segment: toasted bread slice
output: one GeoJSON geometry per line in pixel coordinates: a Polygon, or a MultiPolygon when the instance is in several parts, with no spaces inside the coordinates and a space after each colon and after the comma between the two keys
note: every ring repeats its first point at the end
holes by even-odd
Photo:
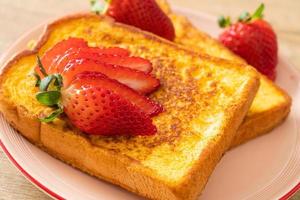
{"type": "Polygon", "coordinates": [[[200,56],[163,39],[135,28],[114,22],[111,18],[89,14],[78,14],[61,19],[49,25],[44,35],[34,51],[26,51],[18,55],[7,64],[0,78],[0,108],[5,117],[18,131],[32,142],[57,158],[85,172],[118,185],[140,195],[151,199],[170,200],[194,200],[203,189],[214,168],[224,153],[229,147],[238,127],[241,123],[247,112],[258,89],[259,81],[256,71],[248,66],[206,56],[200,56]],[[36,54],[43,55],[45,51],[60,41],[70,37],[77,37],[84,38],[92,46],[119,46],[130,50],[134,56],[138,56],[148,59],[153,63],[154,73],[161,82],[161,88],[150,97],[163,104],[165,111],[153,119],[159,131],[155,136],[115,137],[88,136],[70,127],[64,118],[58,119],[52,123],[40,123],[38,119],[51,111],[40,104],[35,100],[36,87],[34,87],[35,79],[32,75],[33,69],[36,64],[36,54]]]}
{"type": "MultiPolygon", "coordinates": [[[[259,136],[267,133],[284,121],[290,111],[291,103],[292,102],[290,96],[284,91],[263,75],[262,74],[260,80],[261,82],[260,87],[252,105],[247,115],[239,129],[232,143],[232,148],[259,136]]],[[[183,45],[200,53],[204,53],[215,57],[227,59],[239,63],[246,63],[243,59],[233,53],[217,41],[205,33],[195,27],[186,17],[173,13],[166,0],[157,0],[158,4],[171,19],[175,27],[176,35],[175,43],[183,45]]]]}

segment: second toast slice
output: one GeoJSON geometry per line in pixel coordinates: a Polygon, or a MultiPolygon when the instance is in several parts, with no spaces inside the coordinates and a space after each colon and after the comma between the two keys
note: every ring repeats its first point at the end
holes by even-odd
{"type": "MultiPolygon", "coordinates": [[[[292,101],[289,95],[274,83],[264,76],[260,74],[260,87],[256,96],[249,110],[232,143],[232,148],[259,136],[267,133],[277,126],[282,123],[289,113],[290,111],[292,101]]],[[[241,63],[247,63],[243,59],[233,53],[216,40],[201,30],[198,29],[185,17],[173,12],[166,0],[156,0],[159,5],[171,19],[174,25],[176,34],[175,42],[195,51],[201,53],[210,55],[218,58],[222,58],[241,63]]]]}

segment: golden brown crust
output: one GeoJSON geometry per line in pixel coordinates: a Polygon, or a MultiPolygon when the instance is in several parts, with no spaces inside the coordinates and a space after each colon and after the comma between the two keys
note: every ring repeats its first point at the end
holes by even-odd
{"type": "MultiPolygon", "coordinates": [[[[114,26],[121,27],[125,28],[133,32],[137,32],[142,34],[148,39],[153,40],[157,42],[162,42],[165,44],[167,44],[172,47],[177,49],[178,51],[182,51],[186,52],[195,56],[199,56],[199,55],[203,58],[210,60],[214,62],[220,62],[220,67],[224,67],[222,66],[233,68],[241,69],[240,66],[244,66],[249,71],[253,71],[252,73],[257,71],[245,63],[239,63],[239,65],[238,65],[234,62],[222,58],[212,57],[206,54],[200,54],[185,47],[160,37],[156,36],[156,35],[149,32],[144,31],[136,27],[116,22],[113,18],[106,16],[100,15],[96,15],[92,13],[76,13],[78,14],[74,14],[68,15],[57,20],[47,25],[44,32],[41,37],[37,43],[36,47],[32,50],[32,53],[34,53],[43,46],[48,39],[49,35],[49,34],[53,28],[55,26],[66,21],[75,19],[80,18],[89,17],[95,17],[99,19],[100,20],[105,20],[109,22],[114,26]]],[[[17,55],[16,58],[20,57],[20,55],[17,55]]]]}
{"type": "Polygon", "coordinates": [[[34,51],[29,50],[25,50],[21,52],[12,57],[8,62],[4,64],[4,66],[1,71],[0,80],[0,109],[4,116],[14,128],[20,132],[25,137],[31,142],[37,145],[39,145],[39,135],[40,123],[38,119],[34,116],[30,116],[28,115],[26,110],[22,107],[17,107],[14,105],[6,101],[4,95],[3,97],[3,92],[2,88],[3,84],[3,80],[4,76],[12,65],[16,62],[22,57],[30,55],[34,53],[34,51]]]}
{"type": "MultiPolygon", "coordinates": [[[[95,146],[82,135],[69,130],[63,130],[60,123],[65,123],[59,120],[53,124],[40,124],[35,117],[28,115],[26,110],[17,105],[12,105],[1,95],[0,100],[1,110],[9,121],[10,120],[17,130],[35,144],[39,146],[54,156],[90,174],[106,180],[141,195],[151,199],[195,199],[199,192],[205,185],[209,176],[222,155],[228,148],[236,130],[243,118],[250,105],[258,87],[258,78],[255,71],[247,66],[242,67],[228,61],[223,60],[206,56],[202,56],[202,58],[213,62],[218,62],[221,68],[223,67],[245,73],[247,78],[237,101],[229,107],[224,113],[225,119],[223,122],[223,126],[218,137],[208,143],[206,149],[201,155],[200,159],[193,166],[189,173],[177,182],[170,183],[161,179],[150,169],[133,160],[126,156],[122,156],[112,151],[95,146]],[[28,125],[38,131],[30,132],[28,125]]],[[[22,57],[37,53],[40,48],[44,45],[53,29],[56,25],[72,19],[81,18],[92,16],[100,20],[108,20],[108,23],[112,23],[111,19],[89,14],[78,14],[55,21],[47,27],[37,46],[33,51],[19,54],[11,61],[6,65],[4,71],[1,76],[0,87],[1,94],[3,86],[2,79],[12,65],[22,57]]],[[[123,27],[128,30],[140,33],[150,40],[157,41],[162,44],[170,46],[178,51],[181,51],[193,56],[198,59],[199,55],[153,35],[132,27],[116,23],[114,23],[113,27],[123,27]]]]}
{"type": "Polygon", "coordinates": [[[7,121],[17,130],[32,143],[39,145],[39,141],[40,123],[37,118],[31,117],[27,115],[27,111],[24,108],[15,106],[10,104],[1,98],[0,101],[0,109],[4,116],[7,121]]]}
{"type": "Polygon", "coordinates": [[[254,100],[258,87],[257,83],[259,82],[258,78],[249,82],[249,86],[245,95],[241,97],[246,104],[238,104],[234,105],[228,109],[228,116],[227,120],[232,122],[222,129],[224,134],[221,134],[216,138],[214,140],[219,142],[211,143],[209,145],[203,153],[203,155],[194,166],[190,173],[188,174],[189,178],[184,178],[181,187],[176,188],[174,192],[181,199],[195,199],[199,193],[196,189],[201,188],[201,192],[203,190],[210,175],[213,171],[215,167],[225,153],[227,149],[231,146],[232,140],[231,135],[235,135],[235,133],[241,123],[249,108],[252,102],[253,101],[246,100],[249,98],[254,100]],[[192,182],[195,185],[199,185],[191,189],[195,190],[191,192],[188,195],[182,192],[188,190],[189,184],[187,184],[187,180],[192,182]],[[199,168],[201,169],[202,175],[203,176],[199,176],[199,168]],[[210,150],[214,149],[213,154],[210,150]]]}
{"type": "Polygon", "coordinates": [[[92,145],[89,140],[86,139],[69,131],[62,132],[61,130],[47,124],[42,124],[41,141],[46,148],[46,151],[55,157],[93,176],[95,176],[122,187],[130,191],[152,199],[175,199],[169,189],[164,186],[165,185],[158,180],[153,180],[152,176],[147,176],[147,174],[151,174],[147,168],[141,166],[137,163],[125,156],[121,156],[113,152],[102,149],[92,145]],[[152,188],[153,190],[151,195],[148,194],[147,188],[152,188]],[[143,187],[137,186],[139,183],[143,187]],[[141,171],[144,175],[140,175],[141,171]]]}
{"type": "MultiPolygon", "coordinates": [[[[58,19],[47,25],[43,34],[42,35],[33,51],[34,52],[42,47],[48,39],[49,35],[50,34],[52,29],[59,24],[63,23],[66,21],[72,20],[74,19],[92,16],[92,17],[96,17],[100,20],[105,20],[117,26],[123,27],[130,30],[134,32],[145,33],[144,36],[149,39],[161,42],[162,41],[176,48],[179,46],[163,38],[160,38],[153,34],[149,32],[144,31],[141,29],[128,25],[116,22],[114,19],[108,16],[100,15],[96,15],[92,13],[80,12],[82,13],[72,14],[68,15],[58,19]]],[[[196,54],[197,53],[191,51],[190,53],[196,54]]],[[[187,50],[184,48],[182,48],[182,50],[187,50]]]]}
{"type": "Polygon", "coordinates": [[[284,98],[284,101],[279,106],[275,106],[268,110],[264,112],[256,113],[250,117],[245,117],[244,121],[239,128],[230,148],[233,148],[247,142],[252,139],[270,132],[272,130],[284,122],[290,112],[292,103],[292,99],[283,89],[278,86],[275,86],[273,82],[266,77],[262,75],[261,79],[264,79],[269,85],[269,87],[274,87],[274,89],[278,94],[284,98]]]}
{"type": "Polygon", "coordinates": [[[32,55],[34,52],[34,50],[25,50],[23,51],[19,53],[18,53],[12,57],[9,61],[4,64],[4,67],[1,68],[0,85],[1,87],[3,79],[3,74],[7,73],[7,70],[8,72],[10,66],[11,66],[21,58],[25,56],[32,55]]]}

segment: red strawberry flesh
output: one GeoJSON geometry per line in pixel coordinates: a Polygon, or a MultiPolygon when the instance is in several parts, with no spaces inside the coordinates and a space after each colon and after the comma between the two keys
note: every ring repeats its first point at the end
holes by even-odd
{"type": "Polygon", "coordinates": [[[142,94],[147,94],[154,91],[158,88],[160,84],[159,80],[155,78],[151,75],[143,72],[120,66],[116,65],[111,65],[102,63],[94,60],[88,59],[75,59],[69,61],[64,70],[61,74],[64,78],[64,85],[66,86],[70,83],[77,74],[86,71],[92,71],[99,72],[106,75],[110,78],[118,81],[126,85],[142,94]]]}
{"type": "Polygon", "coordinates": [[[155,0],[111,0],[107,12],[108,15],[116,19],[116,21],[131,25],[153,33],[160,36],[172,41],[175,37],[175,32],[174,27],[170,19],[161,9],[158,5],[155,0]]]}
{"type": "Polygon", "coordinates": [[[102,54],[110,55],[123,56],[129,56],[130,54],[131,53],[127,50],[123,48],[115,47],[104,48],[94,47],[89,47],[89,51],[90,49],[91,53],[102,54]]]}
{"type": "Polygon", "coordinates": [[[67,64],[69,60],[85,58],[87,59],[91,59],[105,64],[116,65],[129,68],[147,73],[150,73],[152,70],[152,66],[151,62],[145,59],[138,57],[131,57],[122,55],[106,54],[109,49],[104,49],[99,50],[99,48],[96,52],[95,49],[89,48],[81,48],[77,49],[73,49],[72,51],[68,51],[57,63],[56,61],[56,67],[58,72],[62,72],[67,64]],[[102,51],[106,50],[106,52],[102,51]]]}
{"type": "Polygon", "coordinates": [[[90,72],[86,71],[81,73],[77,74],[71,83],[67,88],[80,88],[82,84],[83,85],[89,85],[93,87],[101,87],[101,88],[109,90],[117,94],[123,98],[128,100],[134,105],[138,107],[146,114],[150,116],[154,116],[158,114],[163,111],[163,110],[162,106],[156,103],[149,98],[141,95],[127,86],[122,84],[117,81],[113,80],[101,73],[92,71],[90,72]],[[103,77],[105,77],[105,81],[104,79],[103,77]]]}
{"type": "MultiPolygon", "coordinates": [[[[63,40],[59,42],[49,50],[46,52],[42,59],[42,63],[45,68],[45,69],[48,74],[57,73],[60,71],[56,68],[58,63],[67,55],[71,54],[74,52],[79,51],[77,50],[82,48],[90,50],[89,51],[89,52],[97,55],[102,55],[129,56],[130,52],[127,50],[122,48],[116,47],[104,48],[92,47],[88,47],[88,45],[86,41],[80,38],[68,38],[70,39],[63,40]]],[[[43,76],[38,67],[36,67],[35,71],[42,77],[44,77],[43,76]]]]}
{"type": "Polygon", "coordinates": [[[136,93],[129,88],[99,73],[91,72],[78,74],[72,83],[63,93],[63,99],[64,111],[75,126],[85,133],[96,135],[152,135],[156,133],[156,128],[152,123],[150,116],[146,112],[155,113],[156,105],[148,99],[146,99],[136,93]]]}
{"type": "Polygon", "coordinates": [[[233,25],[224,31],[220,37],[220,41],[234,52],[239,55],[246,60],[249,64],[253,66],[257,69],[262,73],[266,75],[270,74],[275,68],[277,64],[277,48],[276,37],[275,33],[264,26],[260,25],[262,24],[261,19],[249,24],[239,23],[233,25]]]}

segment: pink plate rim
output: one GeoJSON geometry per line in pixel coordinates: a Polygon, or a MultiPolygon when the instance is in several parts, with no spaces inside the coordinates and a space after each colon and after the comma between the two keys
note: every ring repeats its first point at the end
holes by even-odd
{"type": "MultiPolygon", "coordinates": [[[[66,199],[62,197],[45,186],[37,180],[30,175],[26,170],[22,168],[20,164],[16,161],[2,142],[0,138],[0,145],[3,151],[12,164],[21,172],[23,176],[24,176],[32,183],[37,187],[47,194],[51,197],[58,200],[63,200],[66,199]]],[[[300,181],[298,184],[293,187],[290,191],[280,198],[278,199],[281,200],[287,200],[298,191],[300,190],[300,181]]]]}
{"type": "Polygon", "coordinates": [[[51,190],[38,181],[34,178],[24,169],[21,166],[14,158],[8,150],[0,139],[0,144],[1,148],[7,157],[10,161],[22,174],[24,176],[32,183],[42,191],[44,192],[51,197],[58,200],[62,200],[66,199],[62,197],[51,190]]]}

